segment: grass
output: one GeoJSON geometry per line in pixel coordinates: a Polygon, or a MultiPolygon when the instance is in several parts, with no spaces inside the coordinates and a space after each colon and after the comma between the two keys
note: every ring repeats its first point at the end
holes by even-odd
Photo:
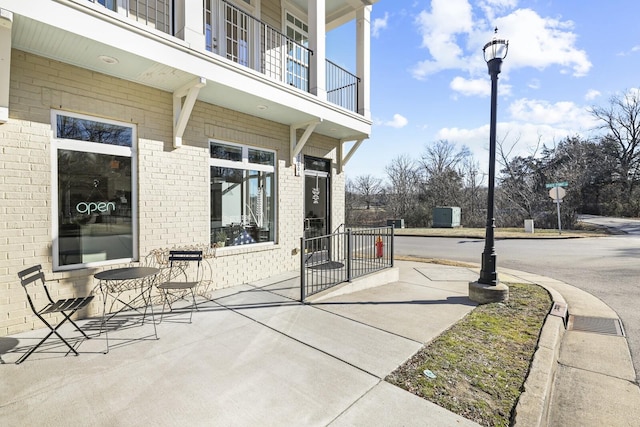
{"type": "Polygon", "coordinates": [[[551,299],[545,288],[530,284],[509,284],[509,301],[505,303],[493,303],[478,306],[463,319],[422,349],[409,360],[387,377],[387,381],[464,417],[485,426],[509,426],[535,351],[540,331],[551,306],[551,299]],[[437,378],[430,379],[423,373],[429,369],[437,378]]]}
{"type": "MultiPolygon", "coordinates": [[[[610,235],[606,229],[588,228],[577,230],[562,230],[561,234],[555,229],[535,229],[533,233],[526,233],[523,228],[495,228],[495,239],[506,238],[540,239],[549,238],[568,238],[591,237],[600,237],[610,235]]],[[[443,237],[454,237],[477,238],[484,239],[486,230],[483,228],[470,228],[458,227],[456,228],[413,228],[395,229],[395,235],[404,236],[420,236],[443,237]]]]}

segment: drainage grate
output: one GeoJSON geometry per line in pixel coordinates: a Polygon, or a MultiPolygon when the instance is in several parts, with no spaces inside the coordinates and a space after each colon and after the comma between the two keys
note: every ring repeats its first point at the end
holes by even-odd
{"type": "Polygon", "coordinates": [[[619,319],[597,317],[579,316],[569,315],[567,330],[598,333],[601,334],[621,336],[625,336],[623,327],[619,319]]]}

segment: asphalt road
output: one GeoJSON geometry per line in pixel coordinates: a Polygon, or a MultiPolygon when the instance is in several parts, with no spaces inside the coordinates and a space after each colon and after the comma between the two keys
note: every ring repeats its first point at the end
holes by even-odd
{"type": "MultiPolygon", "coordinates": [[[[616,230],[622,234],[606,237],[569,239],[516,239],[496,240],[495,246],[498,270],[503,267],[544,275],[563,281],[588,292],[601,299],[617,312],[622,321],[630,347],[636,373],[636,379],[640,381],[640,288],[640,220],[634,220],[594,217],[586,217],[582,220],[608,226],[616,230]]],[[[395,251],[396,255],[411,255],[471,262],[479,264],[484,247],[484,239],[395,236],[395,251]]]]}

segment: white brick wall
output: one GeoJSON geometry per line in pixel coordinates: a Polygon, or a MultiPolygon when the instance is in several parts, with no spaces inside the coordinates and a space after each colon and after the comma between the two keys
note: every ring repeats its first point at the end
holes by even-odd
{"type": "MultiPolygon", "coordinates": [[[[172,94],[18,51],[12,51],[9,122],[0,126],[0,337],[43,326],[27,307],[24,292],[17,279],[17,272],[33,264],[42,264],[46,276],[60,297],[86,294],[94,288],[96,268],[52,273],[51,236],[51,108],[136,124],[138,140],[139,234],[139,252],[141,260],[151,249],[209,243],[209,157],[208,140],[212,138],[275,150],[277,154],[277,244],[222,249],[212,261],[215,287],[225,287],[253,281],[298,268],[299,259],[296,253],[303,230],[303,178],[295,176],[289,160],[289,127],[197,101],[184,135],[182,148],[174,149],[172,143],[172,94]]],[[[332,224],[336,226],[344,221],[344,176],[335,171],[336,140],[313,134],[305,149],[304,154],[333,158],[332,224]]],[[[102,303],[98,297],[83,316],[95,316],[100,312],[102,303]]]]}

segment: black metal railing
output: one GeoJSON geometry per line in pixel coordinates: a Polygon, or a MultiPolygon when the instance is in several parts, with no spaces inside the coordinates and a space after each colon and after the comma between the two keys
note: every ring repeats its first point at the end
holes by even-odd
{"type": "MultiPolygon", "coordinates": [[[[293,38],[289,37],[270,25],[251,15],[225,0],[206,0],[204,4],[204,21],[205,49],[276,80],[310,93],[310,68],[313,51],[305,46],[306,41],[301,36],[293,38]]],[[[93,3],[174,36],[173,19],[174,0],[87,0],[93,3]]],[[[358,102],[359,78],[327,59],[325,64],[327,101],[353,112],[358,112],[358,102]]]]}
{"type": "Polygon", "coordinates": [[[329,60],[326,60],[326,80],[327,100],[346,109],[354,112],[358,112],[358,102],[359,78],[353,74],[339,66],[329,60]]]}
{"type": "Polygon", "coordinates": [[[205,31],[206,49],[237,63],[304,91],[309,92],[309,69],[311,50],[295,40],[288,37],[273,27],[243,11],[234,5],[224,0],[205,1],[205,31]]]}
{"type": "Polygon", "coordinates": [[[393,248],[394,230],[393,226],[372,228],[350,228],[343,232],[309,238],[301,238],[300,282],[301,290],[301,301],[312,295],[341,283],[387,268],[393,267],[393,248]]]}

